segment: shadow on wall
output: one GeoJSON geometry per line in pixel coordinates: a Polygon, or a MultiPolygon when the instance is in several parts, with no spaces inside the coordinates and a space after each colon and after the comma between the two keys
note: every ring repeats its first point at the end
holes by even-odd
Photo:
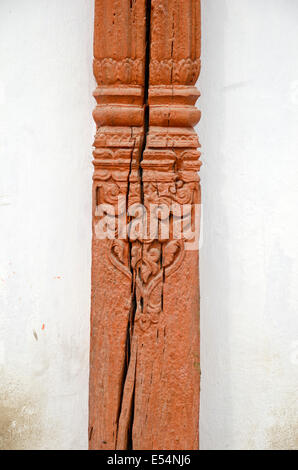
{"type": "Polygon", "coordinates": [[[214,448],[214,443],[220,443],[224,440],[227,448],[233,432],[233,404],[231,399],[229,377],[230,361],[229,338],[229,291],[231,283],[229,277],[229,255],[226,243],[226,234],[229,230],[223,189],[225,178],[225,169],[224,160],[228,158],[227,154],[223,152],[223,143],[225,132],[225,123],[221,118],[225,113],[224,109],[225,103],[221,96],[221,89],[224,82],[224,70],[225,44],[224,25],[226,14],[226,2],[221,0],[220,11],[217,2],[202,2],[202,73],[198,83],[202,96],[199,106],[202,111],[202,120],[197,129],[202,147],[202,159],[203,165],[201,173],[202,186],[203,226],[204,239],[200,255],[201,298],[201,361],[202,371],[200,437],[202,449],[214,448]],[[225,303],[222,299],[221,292],[224,292],[225,303]]]}

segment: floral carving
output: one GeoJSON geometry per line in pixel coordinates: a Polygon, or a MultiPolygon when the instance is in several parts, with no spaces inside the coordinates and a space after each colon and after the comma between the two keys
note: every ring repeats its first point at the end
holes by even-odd
{"type": "Polygon", "coordinates": [[[131,279],[132,274],[129,268],[128,251],[128,243],[124,240],[119,240],[117,239],[110,242],[109,258],[114,267],[115,267],[120,271],[127,277],[131,279]]]}
{"type": "Polygon", "coordinates": [[[195,183],[185,183],[181,180],[177,180],[171,183],[154,182],[144,183],[145,194],[145,198],[146,204],[155,204],[159,205],[164,204],[170,207],[173,203],[182,204],[189,204],[193,203],[193,196],[195,188],[195,183]]]}
{"type": "Polygon", "coordinates": [[[174,240],[163,243],[155,241],[150,241],[145,243],[135,242],[131,251],[131,264],[135,286],[137,305],[135,321],[143,331],[147,330],[152,324],[157,324],[163,312],[163,307],[162,294],[164,281],[179,268],[183,261],[184,253],[183,241],[178,240],[174,240]]]}
{"type": "MultiPolygon", "coordinates": [[[[99,191],[99,195],[97,199],[97,204],[110,204],[116,208],[118,204],[119,200],[121,196],[125,197],[127,192],[127,182],[122,183],[113,181],[114,180],[110,180],[103,183],[98,183],[97,187],[99,191]]],[[[106,176],[110,179],[110,174],[106,176]]]]}
{"type": "Polygon", "coordinates": [[[143,78],[144,71],[143,66],[143,60],[139,59],[126,58],[122,59],[116,60],[112,58],[105,58],[101,59],[94,59],[94,74],[99,85],[103,84],[105,85],[118,84],[116,83],[123,84],[129,83],[132,84],[138,84],[142,82],[143,78]]]}
{"type": "Polygon", "coordinates": [[[179,61],[175,61],[174,59],[152,60],[150,66],[150,75],[152,76],[151,83],[153,85],[161,84],[165,85],[170,84],[178,84],[195,85],[201,67],[201,63],[200,59],[193,60],[189,58],[187,59],[182,59],[179,61]]]}

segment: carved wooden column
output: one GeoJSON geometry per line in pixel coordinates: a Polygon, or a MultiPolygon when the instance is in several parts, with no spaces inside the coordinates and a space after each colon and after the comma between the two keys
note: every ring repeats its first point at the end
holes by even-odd
{"type": "Polygon", "coordinates": [[[97,129],[94,154],[92,298],[90,388],[90,424],[89,433],[90,449],[155,449],[198,449],[198,435],[200,363],[199,356],[199,322],[198,247],[194,239],[175,235],[180,212],[192,231],[198,230],[195,214],[200,201],[198,137],[192,127],[199,121],[200,113],[194,106],[199,95],[195,85],[200,69],[200,0],[96,0],[95,28],[94,71],[98,86],[94,95],[98,103],[94,113],[97,129]],[[132,229],[123,234],[120,229],[128,207],[128,222],[135,221],[137,202],[145,208],[147,224],[141,235],[133,236],[132,229]],[[116,236],[102,240],[97,233],[98,225],[105,215],[104,205],[114,208],[116,216],[116,236]],[[151,230],[152,208],[162,208],[156,233],[151,230]],[[169,233],[162,231],[164,218],[169,220],[169,233]]]}

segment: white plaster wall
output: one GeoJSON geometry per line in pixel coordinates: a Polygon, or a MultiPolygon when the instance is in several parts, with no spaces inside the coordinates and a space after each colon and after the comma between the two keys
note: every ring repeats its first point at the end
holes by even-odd
{"type": "Polygon", "coordinates": [[[92,75],[93,0],[0,0],[0,245],[0,448],[79,449],[87,447],[87,414],[90,294],[91,192],[92,164],[91,144],[94,131],[92,119],[94,81],[92,75]]]}
{"type": "Polygon", "coordinates": [[[202,379],[201,444],[203,449],[298,449],[298,168],[298,2],[294,0],[203,0],[203,70],[200,82],[203,116],[199,129],[203,150],[204,167],[202,171],[204,214],[204,243],[201,255],[202,331],[202,379]]]}
{"type": "MultiPolygon", "coordinates": [[[[203,148],[204,243],[201,254],[202,334],[202,361],[201,445],[203,449],[256,449],[297,448],[298,336],[298,229],[297,214],[298,192],[298,60],[298,3],[293,0],[203,0],[203,70],[200,82],[203,119],[198,128],[203,148]]],[[[94,81],[92,75],[93,0],[0,0],[0,350],[0,448],[87,449],[87,429],[91,216],[91,146],[94,129],[92,119],[94,81]]]]}

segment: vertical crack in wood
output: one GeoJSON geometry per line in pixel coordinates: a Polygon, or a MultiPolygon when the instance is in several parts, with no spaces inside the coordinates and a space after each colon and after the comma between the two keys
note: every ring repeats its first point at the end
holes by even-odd
{"type": "MultiPolygon", "coordinates": [[[[125,394],[125,388],[131,361],[131,350],[133,339],[136,313],[137,309],[136,288],[136,273],[132,266],[132,251],[133,243],[129,238],[128,242],[129,246],[129,265],[131,272],[132,283],[131,288],[131,307],[127,332],[126,351],[127,363],[122,384],[122,389],[120,405],[119,421],[117,430],[116,449],[123,449],[124,446],[129,450],[133,449],[133,440],[132,435],[134,411],[135,380],[136,376],[136,363],[133,374],[133,388],[131,396],[127,398],[125,394]],[[127,405],[126,400],[131,400],[130,409],[129,415],[126,409],[127,405]],[[124,434],[119,438],[120,433],[124,434]]],[[[151,0],[146,0],[146,44],[144,73],[144,115],[143,138],[143,142],[140,153],[140,159],[138,168],[140,180],[140,201],[144,206],[144,191],[143,178],[142,163],[147,144],[147,138],[149,130],[149,99],[150,61],[151,31],[151,0]]],[[[130,180],[132,169],[133,150],[131,156],[131,164],[128,178],[127,195],[127,203],[126,207],[129,207],[130,185],[130,180]]],[[[143,309],[143,299],[140,299],[141,307],[143,309]]],[[[143,245],[142,247],[142,258],[143,256],[143,245]]]]}

